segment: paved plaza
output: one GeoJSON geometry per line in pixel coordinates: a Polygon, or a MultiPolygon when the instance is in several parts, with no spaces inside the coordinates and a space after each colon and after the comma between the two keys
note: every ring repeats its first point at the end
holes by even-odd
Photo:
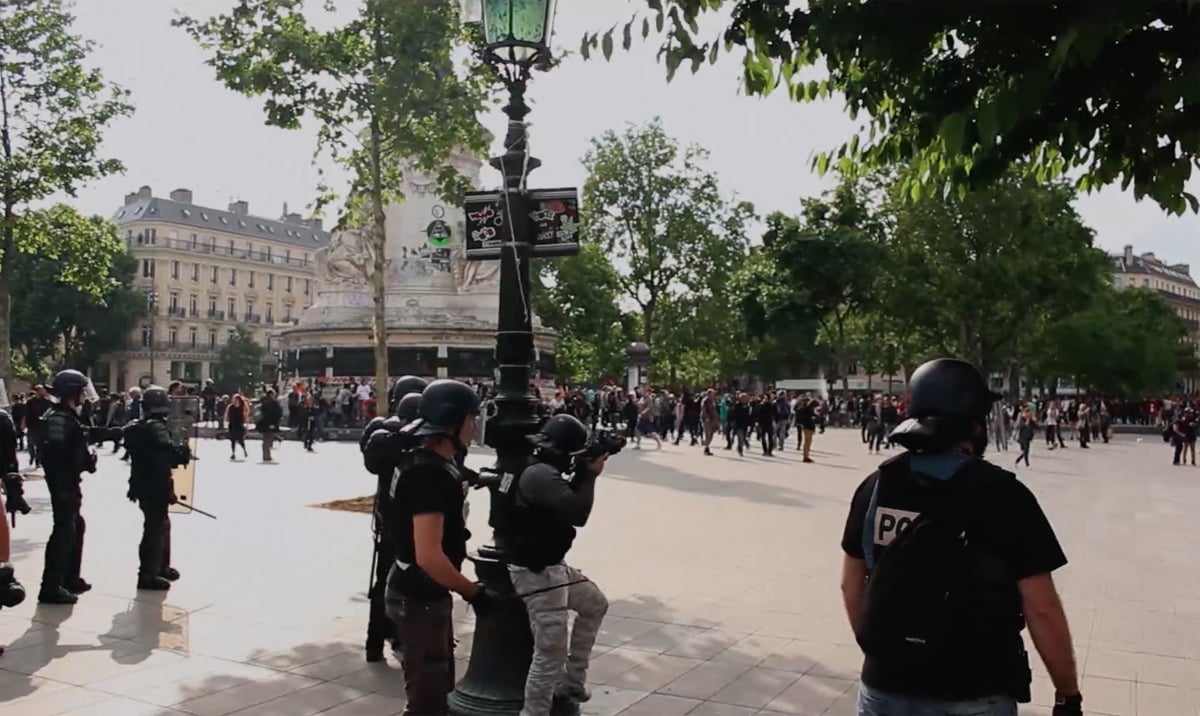
{"type": "MultiPolygon", "coordinates": [[[[35,596],[51,516],[44,482],[26,484],[35,513],[19,519],[13,538],[17,575],[31,592],[25,605],[0,612],[0,714],[7,716],[225,716],[388,716],[404,709],[399,665],[366,665],[362,659],[371,535],[368,516],[313,508],[314,503],[369,494],[373,484],[352,444],[324,444],[311,456],[293,442],[281,447],[279,465],[228,461],[224,443],[203,442],[194,503],[220,516],[216,522],[195,514],[173,518],[174,561],[184,578],[166,595],[134,590],[141,513],[125,498],[127,469],[115,456],[103,455],[99,472],[84,479],[84,513],[88,523],[83,575],[96,586],[74,606],[37,606],[35,596]]],[[[605,590],[612,602],[591,669],[594,697],[584,712],[598,716],[747,716],[751,714],[853,715],[859,655],[842,612],[838,587],[841,527],[854,486],[879,459],[868,455],[855,431],[832,431],[816,438],[816,464],[804,465],[790,450],[770,459],[721,451],[709,458],[686,446],[626,452],[611,460],[597,487],[596,509],[569,558],[605,590]]],[[[1194,716],[1200,713],[1200,587],[1195,549],[1200,542],[1200,468],[1171,467],[1167,448],[1156,438],[1119,437],[1113,444],[1048,452],[1035,444],[1032,467],[1019,473],[1042,501],[1072,562],[1058,575],[1074,633],[1087,711],[1126,716],[1194,716]]],[[[1053,687],[1035,658],[1034,703],[1021,714],[1048,716],[1053,687]]],[[[459,603],[460,676],[471,647],[472,617],[459,603]]],[[[472,530],[485,536],[486,495],[473,493],[472,530]]]]}

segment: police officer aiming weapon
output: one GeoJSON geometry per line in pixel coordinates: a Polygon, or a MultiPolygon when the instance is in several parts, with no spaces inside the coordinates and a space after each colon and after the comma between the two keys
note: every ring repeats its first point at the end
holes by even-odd
{"type": "Polygon", "coordinates": [[[551,713],[577,713],[579,703],[591,698],[585,684],[592,649],[609,603],[597,585],[564,561],[579,528],[586,525],[593,507],[595,483],[608,457],[624,448],[625,439],[601,432],[593,439],[584,423],[566,413],[549,418],[537,433],[529,437],[535,448],[531,463],[508,489],[513,493],[514,517],[509,523],[509,572],[515,592],[524,602],[533,632],[534,651],[525,685],[522,716],[546,716],[551,713]],[[568,630],[568,608],[578,613],[572,628],[568,630]]]}
{"type": "Polygon", "coordinates": [[[188,444],[174,441],[167,424],[172,408],[167,391],[162,386],[152,385],[142,393],[142,418],[124,427],[123,438],[131,460],[128,498],[138,503],[143,515],[143,534],[139,549],[138,589],[164,591],[181,575],[171,565],[169,506],[178,502],[172,475],[174,467],[188,465],[193,457],[188,444]]]}
{"type": "Polygon", "coordinates": [[[98,400],[98,396],[89,378],[76,370],[64,370],[56,374],[49,388],[55,400],[45,415],[39,450],[52,505],[53,528],[46,547],[46,558],[38,601],[44,604],[75,604],[78,595],[91,589],[91,585],[80,577],[81,561],[86,524],[81,514],[81,482],[83,472],[95,473],[97,466],[96,454],[89,450],[88,428],[79,417],[85,402],[98,400]]]}
{"type": "Polygon", "coordinates": [[[380,662],[384,660],[383,649],[385,642],[390,642],[394,653],[401,654],[402,648],[396,627],[387,616],[384,598],[387,574],[394,559],[391,545],[385,537],[385,504],[393,476],[420,441],[409,433],[401,435],[399,430],[419,417],[421,394],[427,385],[423,379],[413,376],[405,376],[397,380],[391,391],[393,415],[387,418],[377,417],[368,422],[364,429],[360,444],[366,469],[378,479],[373,501],[373,544],[368,594],[370,608],[365,654],[367,662],[380,662]]]}

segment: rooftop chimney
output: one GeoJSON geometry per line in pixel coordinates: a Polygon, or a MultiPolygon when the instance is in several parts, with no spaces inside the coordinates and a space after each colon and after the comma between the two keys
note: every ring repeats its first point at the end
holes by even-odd
{"type": "Polygon", "coordinates": [[[148,200],[152,198],[152,192],[151,187],[147,185],[143,185],[138,189],[137,195],[138,199],[143,200],[148,200]]]}
{"type": "Polygon", "coordinates": [[[238,215],[242,215],[244,216],[249,214],[249,206],[247,201],[239,200],[230,203],[228,208],[229,212],[238,215]]]}
{"type": "Polygon", "coordinates": [[[1133,245],[1124,245],[1124,260],[1126,265],[1132,264],[1133,260],[1133,245]]]}
{"type": "Polygon", "coordinates": [[[138,201],[139,196],[137,192],[131,192],[133,193],[126,194],[124,200],[124,205],[128,206],[138,201]]]}
{"type": "Polygon", "coordinates": [[[193,199],[192,190],[181,188],[172,191],[169,198],[173,201],[186,204],[193,204],[193,199]]]}
{"type": "Polygon", "coordinates": [[[318,217],[312,217],[308,219],[303,221],[302,223],[317,231],[323,231],[323,219],[318,217]]]}
{"type": "Polygon", "coordinates": [[[1158,260],[1153,252],[1145,252],[1140,255],[1142,259],[1148,262],[1157,262],[1158,260]]]}
{"type": "Polygon", "coordinates": [[[1171,268],[1177,271],[1190,276],[1190,265],[1186,263],[1174,264],[1171,268]]]}
{"type": "Polygon", "coordinates": [[[297,213],[287,213],[281,218],[285,223],[296,224],[303,224],[302,214],[297,213]]]}

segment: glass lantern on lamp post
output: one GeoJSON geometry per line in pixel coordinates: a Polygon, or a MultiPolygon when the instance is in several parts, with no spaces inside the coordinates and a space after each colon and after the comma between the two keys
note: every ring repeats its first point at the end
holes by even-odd
{"type": "Polygon", "coordinates": [[[459,716],[518,716],[523,704],[524,685],[532,654],[532,636],[523,603],[515,595],[508,574],[506,535],[510,534],[514,509],[507,485],[527,466],[532,447],[527,437],[537,431],[545,418],[539,398],[529,389],[533,374],[534,348],[530,291],[533,227],[530,219],[531,201],[526,185],[527,175],[541,164],[528,154],[525,91],[532,70],[551,67],[550,42],[556,2],[552,0],[480,0],[484,39],[481,58],[495,69],[510,94],[503,110],[508,119],[503,154],[490,160],[490,165],[502,173],[500,237],[502,244],[495,362],[498,374],[495,398],[489,402],[485,443],[496,450],[495,472],[505,477],[488,487],[490,495],[489,525],[493,528],[492,544],[483,546],[471,557],[477,577],[490,590],[510,596],[496,612],[477,618],[469,668],[449,698],[450,713],[459,716]]]}

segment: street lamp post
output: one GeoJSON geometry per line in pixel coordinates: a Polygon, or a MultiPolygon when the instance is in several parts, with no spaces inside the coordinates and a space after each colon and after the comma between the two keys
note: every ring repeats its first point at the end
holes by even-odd
{"type": "MultiPolygon", "coordinates": [[[[498,373],[496,397],[490,402],[485,441],[496,450],[496,471],[502,476],[490,489],[489,525],[493,528],[493,541],[471,556],[477,576],[489,589],[515,597],[508,573],[505,542],[514,513],[509,487],[527,464],[532,449],[527,437],[538,430],[544,418],[538,398],[531,393],[534,352],[531,301],[531,256],[539,255],[531,209],[534,200],[526,186],[526,178],[541,162],[528,154],[525,91],[532,69],[549,67],[549,44],[555,8],[555,0],[481,0],[485,46],[482,57],[497,70],[509,92],[509,101],[503,110],[508,118],[503,154],[489,163],[503,174],[503,187],[484,212],[491,218],[492,247],[472,252],[472,244],[467,242],[467,258],[495,258],[501,260],[498,327],[495,357],[498,373]]],[[[450,697],[450,712],[458,716],[517,716],[523,704],[524,684],[532,654],[532,641],[527,614],[520,599],[513,598],[494,614],[478,616],[468,670],[450,697]]],[[[468,206],[468,222],[481,220],[468,206]]],[[[466,242],[480,234],[469,227],[466,242]]]]}
{"type": "Polygon", "coordinates": [[[158,295],[156,291],[151,291],[147,294],[148,308],[150,316],[149,333],[149,363],[150,385],[155,384],[155,368],[156,332],[155,328],[158,300],[158,295]]]}

